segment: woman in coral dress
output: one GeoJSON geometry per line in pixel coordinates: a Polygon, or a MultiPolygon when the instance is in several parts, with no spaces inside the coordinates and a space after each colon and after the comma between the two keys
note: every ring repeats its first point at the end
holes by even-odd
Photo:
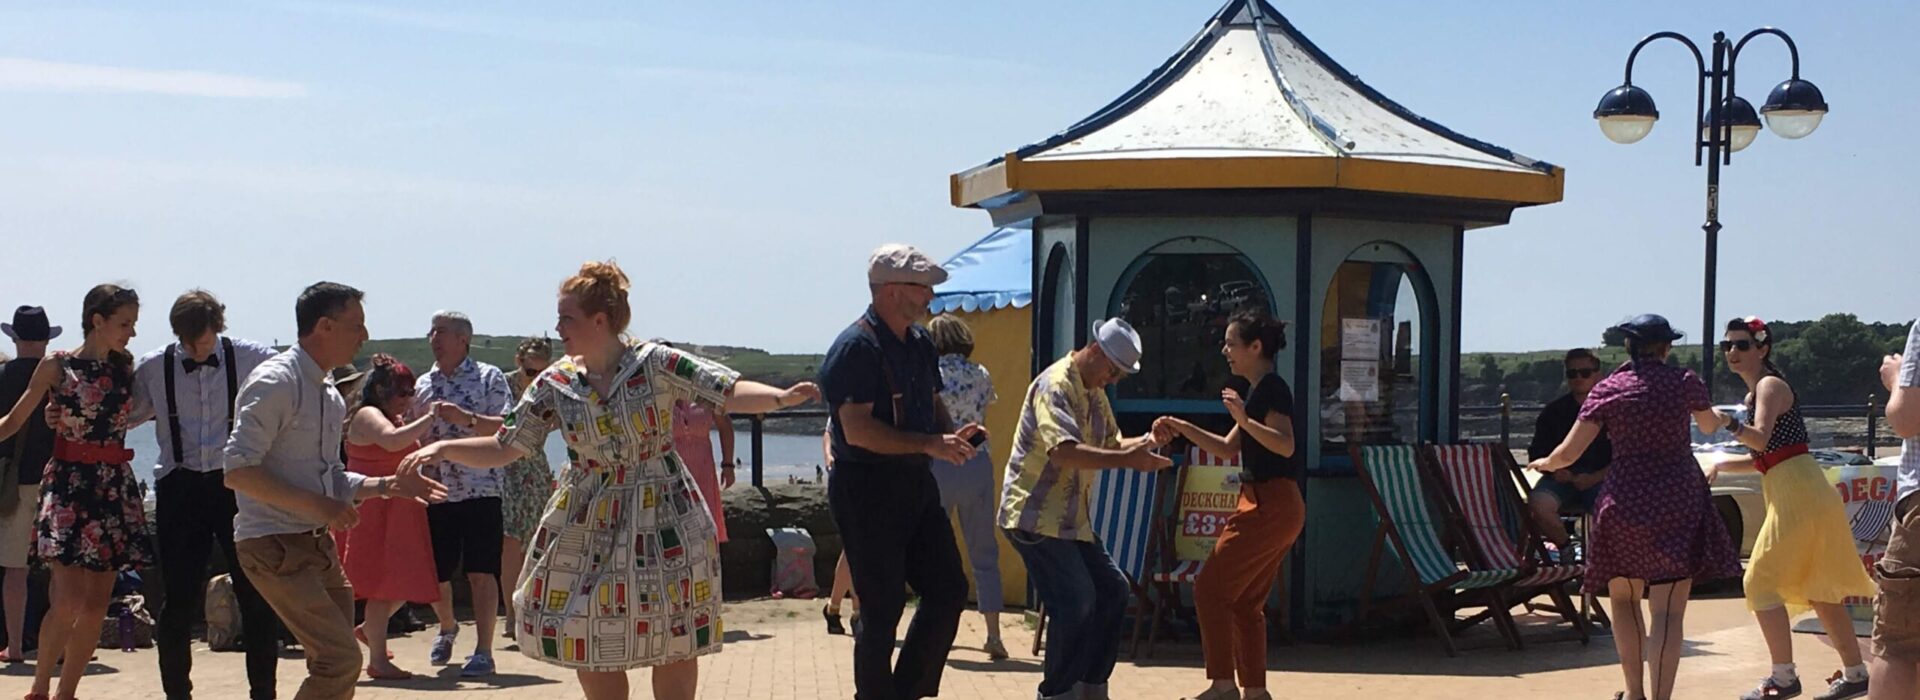
{"type": "MultiPolygon", "coordinates": [[[[376,499],[359,505],[359,522],[340,542],[340,563],[357,599],[366,601],[365,620],[355,633],[369,648],[367,675],[375,680],[406,680],[413,675],[394,665],[386,648],[387,620],[407,602],[430,604],[440,597],[424,503],[408,499],[376,499]]],[[[413,452],[434,421],[433,410],[409,422],[403,419],[413,399],[415,376],[404,364],[387,354],[374,355],[347,429],[348,470],[370,476],[392,476],[401,460],[413,452]]]]}

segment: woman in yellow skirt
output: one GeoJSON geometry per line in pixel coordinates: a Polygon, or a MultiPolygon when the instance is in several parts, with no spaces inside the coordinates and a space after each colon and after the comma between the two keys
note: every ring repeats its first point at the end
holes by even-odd
{"type": "Polygon", "coordinates": [[[1843,502],[1825,476],[1822,467],[1808,453],[1808,434],[1794,393],[1771,359],[1771,335],[1763,321],[1751,317],[1729,321],[1721,347],[1729,367],[1747,383],[1747,425],[1727,418],[1734,438],[1751,450],[1751,457],[1728,461],[1709,468],[1709,479],[1724,471],[1760,471],[1767,511],[1743,582],[1748,606],[1760,625],[1772,660],[1772,673],[1741,700],[1762,700],[1797,697],[1803,690],[1793,662],[1790,617],[1812,608],[1817,614],[1841,658],[1845,668],[1815,700],[1839,700],[1866,696],[1869,682],[1851,619],[1842,602],[1848,598],[1874,596],[1875,586],[1859,559],[1843,502]]]}

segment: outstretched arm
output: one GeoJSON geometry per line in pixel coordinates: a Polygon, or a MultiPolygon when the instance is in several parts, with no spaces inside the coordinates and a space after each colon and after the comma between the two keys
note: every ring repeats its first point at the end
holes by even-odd
{"type": "Polygon", "coordinates": [[[510,443],[503,444],[494,436],[478,436],[467,438],[436,442],[411,454],[402,461],[401,469],[418,468],[442,459],[475,469],[494,469],[506,466],[529,455],[528,451],[516,444],[510,443]]]}
{"type": "Polygon", "coordinates": [[[58,360],[50,359],[41,361],[30,379],[27,389],[4,418],[0,418],[0,440],[6,440],[14,435],[27,424],[40,402],[57,378],[60,371],[58,360]]]}
{"type": "Polygon", "coordinates": [[[723,413],[763,414],[820,400],[820,389],[813,382],[801,382],[783,390],[760,382],[742,380],[733,384],[733,390],[722,408],[723,413]]]}
{"type": "Polygon", "coordinates": [[[1215,455],[1230,455],[1238,453],[1243,435],[1238,426],[1229,431],[1227,435],[1219,435],[1206,430],[1184,419],[1172,416],[1165,416],[1155,421],[1155,432],[1171,432],[1187,439],[1204,452],[1215,455]]]}
{"type": "Polygon", "coordinates": [[[354,414],[349,424],[347,437],[350,442],[358,444],[371,444],[389,451],[398,451],[414,444],[427,433],[435,417],[434,412],[428,412],[405,425],[396,425],[380,410],[371,406],[362,408],[354,414]]]}
{"type": "Polygon", "coordinates": [[[1531,462],[1528,467],[1536,471],[1549,472],[1560,470],[1570,466],[1582,456],[1600,434],[1601,426],[1597,423],[1584,420],[1579,420],[1558,447],[1548,456],[1531,462]]]}

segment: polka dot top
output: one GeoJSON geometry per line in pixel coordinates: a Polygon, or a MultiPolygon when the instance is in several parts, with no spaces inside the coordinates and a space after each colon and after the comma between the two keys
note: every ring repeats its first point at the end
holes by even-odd
{"type": "MultiPolygon", "coordinates": [[[[1796,396],[1795,404],[1780,415],[1776,421],[1766,447],[1760,454],[1770,453],[1782,448],[1794,445],[1805,445],[1811,442],[1796,396]]],[[[1746,410],[1745,423],[1751,428],[1757,418],[1757,409],[1751,395],[1745,404],[1746,410]]]]}

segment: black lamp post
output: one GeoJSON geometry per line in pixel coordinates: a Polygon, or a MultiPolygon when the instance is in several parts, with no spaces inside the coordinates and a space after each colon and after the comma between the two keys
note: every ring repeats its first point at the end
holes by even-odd
{"type": "Polygon", "coordinates": [[[1730,41],[1724,32],[1715,32],[1711,49],[1711,67],[1696,43],[1676,32],[1659,32],[1642,39],[1628,55],[1624,84],[1605,94],[1593,114],[1605,136],[1616,143],[1631,144],[1647,136],[1659,115],[1650,93],[1632,84],[1634,62],[1643,47],[1657,39],[1670,38],[1685,44],[1694,54],[1699,71],[1695,123],[1701,125],[1695,140],[1695,164],[1707,167],[1704,298],[1701,369],[1702,379],[1713,385],[1715,310],[1717,267],[1719,171],[1722,164],[1731,164],[1731,154],[1748,147],[1759,133],[1763,114],[1768,128],[1784,139],[1799,139],[1813,132],[1829,108],[1818,87],[1800,78],[1798,47],[1786,33],[1770,26],[1751,31],[1737,42],[1730,41]],[[1791,77],[1774,88],[1759,111],[1734,93],[1736,60],[1747,42],[1765,33],[1780,37],[1791,54],[1791,77]]]}

